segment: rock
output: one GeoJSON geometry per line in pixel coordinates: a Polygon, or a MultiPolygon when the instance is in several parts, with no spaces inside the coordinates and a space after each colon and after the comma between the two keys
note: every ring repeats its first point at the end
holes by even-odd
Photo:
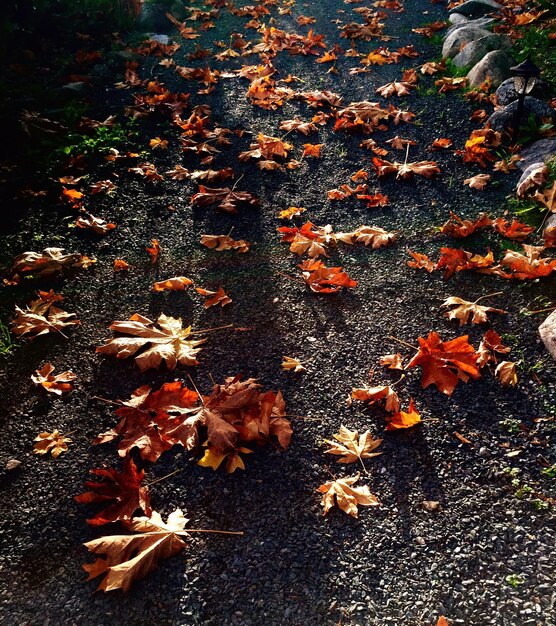
{"type": "Polygon", "coordinates": [[[458,13],[467,17],[479,17],[489,13],[495,12],[502,8],[502,5],[494,0],[467,0],[467,1],[451,10],[450,13],[458,13]]]}
{"type": "Polygon", "coordinates": [[[510,68],[514,62],[512,58],[503,50],[496,50],[487,53],[483,59],[477,63],[469,73],[468,76],[470,86],[479,87],[489,76],[493,86],[497,86],[503,82],[511,73],[510,68]]]}
{"type": "Polygon", "coordinates": [[[456,29],[447,36],[444,42],[442,50],[442,56],[445,58],[452,58],[459,53],[460,49],[472,41],[476,40],[491,34],[490,32],[480,27],[465,25],[456,29]]]}
{"type": "Polygon", "coordinates": [[[143,2],[137,22],[139,27],[148,32],[170,31],[171,28],[174,28],[171,23],[165,15],[166,9],[155,2],[143,2]]]}
{"type": "Polygon", "coordinates": [[[545,346],[555,361],[556,359],[556,311],[553,311],[539,327],[539,334],[545,346]]]}
{"type": "Polygon", "coordinates": [[[502,41],[500,36],[496,34],[490,34],[469,43],[453,58],[453,62],[456,67],[473,67],[489,52],[500,48],[502,41]]]}
{"type": "Polygon", "coordinates": [[[544,245],[548,248],[556,248],[556,214],[551,214],[547,219],[544,226],[543,233],[544,245]]]}
{"type": "MultiPolygon", "coordinates": [[[[518,166],[520,169],[524,169],[528,168],[530,164],[543,163],[547,161],[551,158],[556,155],[556,138],[540,139],[533,143],[523,150],[521,153],[522,160],[518,162],[518,166]]],[[[549,107],[546,103],[541,103],[545,105],[546,109],[544,109],[545,113],[549,111],[553,121],[556,121],[556,114],[554,110],[549,107]]],[[[528,100],[536,100],[532,98],[526,97],[525,100],[526,105],[528,100]]]]}
{"type": "Polygon", "coordinates": [[[17,469],[21,464],[21,461],[12,458],[7,461],[5,465],[5,469],[8,471],[13,471],[17,469]]]}
{"type": "MultiPolygon", "coordinates": [[[[509,78],[502,82],[496,91],[497,100],[499,104],[504,106],[517,99],[518,96],[514,86],[513,78],[509,78]]],[[[547,93],[548,85],[545,81],[538,80],[530,94],[532,96],[540,98],[547,93]]]]}
{"type": "Polygon", "coordinates": [[[472,26],[481,28],[485,28],[495,21],[491,18],[480,18],[476,20],[467,20],[467,18],[465,22],[456,23],[449,27],[446,32],[444,36],[445,39],[452,33],[456,30],[463,27],[468,26],[472,26]]]}
{"type": "MultiPolygon", "coordinates": [[[[526,165],[524,170],[516,186],[516,190],[519,190],[522,184],[534,170],[543,166],[542,160],[537,162],[529,164],[531,165],[526,165]]],[[[523,169],[522,163],[525,161],[520,161],[516,163],[518,168],[523,169]]],[[[526,188],[520,192],[522,193],[526,191],[526,188]]],[[[520,195],[518,192],[518,196],[520,195]]]]}
{"type": "MultiPolygon", "coordinates": [[[[546,103],[533,97],[527,97],[524,99],[523,112],[521,119],[521,124],[525,123],[531,115],[534,117],[536,123],[540,125],[543,119],[549,118],[556,123],[556,112],[546,103]]],[[[492,114],[488,120],[488,123],[493,130],[501,131],[513,127],[518,106],[518,101],[513,101],[508,105],[492,114]]],[[[522,169],[534,161],[545,160],[535,153],[531,153],[531,157],[528,156],[531,145],[521,153],[522,158],[518,166],[522,169]]],[[[549,149],[542,145],[537,148],[541,152],[548,158],[549,149]]],[[[556,152],[556,148],[554,145],[556,139],[550,140],[540,140],[542,141],[553,142],[550,144],[552,153],[556,152]]],[[[535,142],[535,145],[541,142],[535,142]]]]}
{"type": "Polygon", "coordinates": [[[453,25],[462,24],[468,22],[469,20],[467,17],[459,13],[454,12],[449,15],[449,20],[453,25]]]}
{"type": "Polygon", "coordinates": [[[90,89],[90,85],[84,82],[72,82],[63,85],[60,89],[68,93],[80,96],[86,95],[90,89]]]}

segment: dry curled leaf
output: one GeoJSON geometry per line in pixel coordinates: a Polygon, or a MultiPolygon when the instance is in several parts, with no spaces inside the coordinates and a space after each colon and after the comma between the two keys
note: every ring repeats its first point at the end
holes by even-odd
{"type": "Polygon", "coordinates": [[[358,506],[375,506],[379,505],[378,499],[372,494],[367,486],[357,487],[352,487],[359,479],[360,475],[358,472],[357,475],[332,481],[328,481],[316,489],[318,492],[323,494],[321,502],[324,509],[325,516],[336,503],[340,509],[353,517],[358,517],[358,506]]]}
{"type": "Polygon", "coordinates": [[[71,439],[61,434],[57,429],[52,432],[41,432],[34,440],[34,454],[44,455],[50,452],[54,458],[60,457],[58,456],[69,449],[67,444],[72,442],[71,439]]]}
{"type": "Polygon", "coordinates": [[[407,412],[399,411],[386,418],[387,420],[386,430],[390,431],[409,428],[421,422],[421,417],[414,404],[413,398],[410,398],[410,404],[407,412]]]}
{"type": "Polygon", "coordinates": [[[338,293],[343,288],[349,289],[357,286],[357,282],[351,279],[347,273],[342,271],[342,267],[328,267],[320,261],[316,260],[307,260],[298,266],[302,271],[303,279],[312,291],[316,293],[338,293]]]}
{"type": "Polygon", "coordinates": [[[303,365],[298,359],[293,357],[283,356],[283,361],[281,365],[283,370],[289,370],[295,373],[306,371],[306,369],[303,365]]]}
{"type": "Polygon", "coordinates": [[[66,268],[87,268],[96,261],[78,253],[66,254],[63,248],[46,248],[40,253],[30,251],[21,254],[14,258],[12,268],[13,274],[24,274],[45,277],[62,271],[66,268]]]}
{"type": "Polygon", "coordinates": [[[221,286],[217,291],[212,291],[201,288],[196,288],[196,291],[202,296],[206,298],[204,305],[205,308],[210,308],[210,307],[219,305],[222,307],[232,303],[232,299],[227,295],[221,286]]]}
{"type": "Polygon", "coordinates": [[[488,174],[479,174],[472,177],[468,178],[464,180],[464,185],[468,185],[471,188],[479,190],[483,190],[491,179],[491,176],[488,174]]]}
{"type": "Polygon", "coordinates": [[[200,243],[204,246],[217,251],[234,250],[240,253],[244,253],[248,251],[250,246],[250,243],[244,240],[236,240],[226,235],[208,235],[202,234],[200,243]]]}
{"type": "Polygon", "coordinates": [[[74,319],[75,314],[67,312],[53,305],[51,300],[44,301],[40,299],[32,301],[25,311],[16,306],[16,316],[11,323],[13,333],[19,336],[28,336],[33,339],[36,337],[53,332],[57,332],[63,335],[62,329],[74,325],[80,324],[80,320],[74,319]]]}
{"type": "Polygon", "coordinates": [[[181,291],[185,290],[189,286],[193,284],[192,280],[186,277],[175,277],[164,280],[153,283],[152,291],[156,292],[169,291],[181,291]]]}
{"type": "Polygon", "coordinates": [[[104,220],[96,217],[90,214],[86,214],[78,217],[75,223],[75,226],[81,229],[88,229],[99,235],[106,235],[112,230],[116,228],[116,224],[112,223],[108,223],[104,220]]]}
{"type": "Polygon", "coordinates": [[[380,357],[379,362],[381,365],[385,366],[389,369],[398,370],[404,370],[402,361],[402,357],[400,353],[393,354],[387,354],[380,357]]]}
{"type": "Polygon", "coordinates": [[[97,468],[89,471],[99,480],[85,482],[85,486],[88,491],[74,497],[75,501],[81,504],[100,503],[109,503],[108,506],[89,519],[87,519],[87,523],[94,526],[125,520],[130,520],[139,508],[149,517],[152,512],[148,487],[142,487],[141,483],[145,474],[144,470],[139,471],[130,456],[124,457],[122,472],[109,468],[97,468]]]}
{"type": "Polygon", "coordinates": [[[497,366],[495,370],[495,377],[505,386],[516,386],[518,382],[516,363],[508,361],[501,361],[497,366]]]}
{"type": "Polygon", "coordinates": [[[131,335],[131,337],[118,337],[107,341],[104,345],[97,347],[96,353],[112,354],[121,359],[128,358],[144,348],[148,348],[135,357],[135,361],[142,372],[152,368],[157,368],[164,359],[169,370],[175,370],[177,363],[190,366],[199,364],[195,357],[201,349],[197,347],[207,339],[194,340],[190,339],[191,327],[183,328],[181,318],[173,318],[162,313],[157,320],[158,329],[153,321],[138,314],[134,314],[128,321],[116,321],[111,324],[110,329],[123,334],[131,335]]]}
{"type": "Polygon", "coordinates": [[[113,265],[114,272],[126,271],[129,270],[130,266],[125,260],[121,259],[115,259],[113,265]]]}
{"type": "Polygon", "coordinates": [[[387,385],[378,385],[380,386],[357,388],[353,388],[351,394],[351,398],[362,401],[367,402],[371,405],[385,398],[385,407],[388,412],[398,412],[400,407],[398,395],[392,387],[387,385]]]}
{"type": "Polygon", "coordinates": [[[158,260],[160,252],[160,245],[158,239],[152,239],[151,244],[145,248],[150,257],[150,261],[152,265],[156,264],[158,260]]]}
{"type": "Polygon", "coordinates": [[[32,381],[37,385],[41,386],[48,392],[58,395],[71,391],[73,388],[73,382],[76,378],[75,374],[69,370],[57,375],[52,374],[55,368],[50,363],[46,363],[31,376],[32,381]]]}
{"type": "Polygon", "coordinates": [[[351,431],[342,425],[338,433],[333,435],[336,441],[324,440],[331,447],[323,452],[339,456],[338,463],[353,463],[358,461],[362,462],[362,459],[375,457],[383,453],[378,452],[373,452],[381,443],[383,439],[373,439],[369,430],[360,435],[357,431],[351,431]]]}

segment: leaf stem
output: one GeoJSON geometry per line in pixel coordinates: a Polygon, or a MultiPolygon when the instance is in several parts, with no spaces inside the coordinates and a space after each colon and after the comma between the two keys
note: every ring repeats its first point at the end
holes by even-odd
{"type": "Polygon", "coordinates": [[[388,334],[387,338],[395,341],[401,344],[411,348],[415,350],[419,350],[419,348],[409,343],[394,336],[388,334]]]}
{"type": "Polygon", "coordinates": [[[142,486],[146,487],[150,487],[152,485],[162,481],[182,471],[183,468],[180,468],[166,475],[149,482],[142,486]]]}
{"type": "Polygon", "coordinates": [[[480,301],[487,298],[492,297],[499,295],[501,295],[504,293],[501,291],[497,291],[499,292],[495,292],[488,294],[484,295],[476,299],[473,303],[473,304],[477,304],[480,301]]]}
{"type": "Polygon", "coordinates": [[[206,333],[218,330],[230,328],[233,328],[233,324],[229,324],[227,325],[199,330],[190,332],[189,335],[199,334],[206,333]]]}
{"type": "Polygon", "coordinates": [[[239,535],[243,536],[245,532],[241,531],[228,531],[212,529],[189,529],[186,531],[177,532],[174,534],[181,535],[185,535],[193,532],[204,533],[214,533],[230,535],[239,535]]]}
{"type": "Polygon", "coordinates": [[[92,396],[91,398],[92,400],[96,400],[109,404],[118,406],[122,406],[122,403],[119,401],[114,401],[98,396],[92,396]]]}

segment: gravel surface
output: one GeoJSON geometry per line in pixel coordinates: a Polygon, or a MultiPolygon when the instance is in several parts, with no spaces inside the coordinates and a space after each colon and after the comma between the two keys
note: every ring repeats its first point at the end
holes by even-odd
{"type": "MultiPolygon", "coordinates": [[[[543,316],[522,315],[556,295],[554,282],[511,283],[495,277],[461,274],[449,280],[407,268],[407,248],[437,256],[441,245],[461,245],[436,231],[452,210],[463,217],[475,217],[481,210],[498,217],[519,176],[496,173],[484,193],[463,186],[463,179],[480,171],[449,151],[431,153],[426,149],[436,137],[448,137],[460,149],[474,126],[469,120],[473,108],[457,93],[441,97],[430,92],[433,78],[424,78],[412,96],[390,101],[417,114],[416,122],[373,134],[380,145],[396,134],[417,141],[409,160],[435,159],[443,172],[437,180],[376,180],[368,153],[358,147],[361,137],[332,133],[330,126],[307,138],[291,132],[292,144],[324,143],[321,160],[305,160],[300,170],[284,173],[260,172],[253,163],[239,164],[236,156],[250,144],[248,134],[216,158],[218,167],[234,166],[241,188],[261,197],[261,209],[243,209],[236,217],[189,205],[196,184],[168,180],[152,184],[127,173],[125,165],[99,164],[89,180],[113,179],[119,186],[114,197],[94,196],[86,201],[92,213],[119,224],[104,240],[66,229],[73,213],[51,197],[34,202],[6,238],[2,258],[6,265],[15,254],[54,245],[97,257],[95,268],[62,278],[28,282],[3,291],[0,316],[4,321],[40,287],[63,292],[65,309],[76,313],[82,324],[63,337],[23,340],[4,364],[0,467],[13,457],[23,462],[17,470],[2,471],[0,598],[0,624],[185,625],[432,625],[444,614],[452,626],[548,626],[556,624],[553,590],[554,538],[551,511],[537,508],[534,496],[517,497],[512,477],[546,497],[554,496],[554,481],[541,473],[545,463],[554,463],[555,365],[543,350],[536,329],[543,316]],[[102,534],[84,522],[90,511],[72,501],[92,467],[118,466],[116,445],[91,446],[93,437],[116,424],[112,408],[92,398],[127,399],[138,386],[185,378],[188,371],[204,393],[214,380],[238,373],[259,378],[265,389],[282,389],[288,413],[312,418],[293,418],[294,438],[286,453],[263,448],[247,458],[247,471],[228,475],[197,466],[191,456],[176,447],[146,468],[148,483],[179,468],[183,471],[151,487],[152,504],[164,517],[178,506],[187,512],[191,527],[244,530],[244,537],[192,537],[187,551],[169,560],[128,592],[94,593],[95,582],[87,583],[80,565],[90,559],[81,544],[102,534]],[[380,355],[400,351],[408,357],[411,351],[387,338],[390,334],[413,344],[432,329],[448,340],[467,331],[476,346],[485,328],[459,327],[442,316],[439,306],[451,294],[470,300],[501,290],[491,303],[510,312],[492,320],[519,362],[519,386],[505,389],[490,376],[458,386],[451,399],[432,388],[421,390],[419,371],[412,370],[399,386],[404,407],[412,395],[426,422],[406,432],[384,433],[384,413],[345,401],[352,387],[365,384],[373,367],[377,383],[396,379],[377,365],[380,355]],[[281,274],[296,274],[296,261],[276,235],[278,211],[292,205],[307,207],[308,220],[347,231],[366,223],[401,232],[397,245],[376,251],[344,246],[331,254],[331,265],[341,265],[360,283],[354,291],[336,296],[316,296],[281,274]],[[140,372],[131,361],[119,361],[93,352],[110,335],[109,324],[137,312],[152,318],[162,312],[204,328],[230,323],[252,329],[248,332],[217,331],[209,336],[194,370],[140,372]],[[366,463],[370,473],[363,480],[379,498],[382,506],[361,510],[357,521],[335,509],[324,519],[316,488],[332,475],[349,476],[355,466],[339,466],[323,452],[323,442],[342,425],[383,436],[382,455],[366,463]],[[177,275],[186,275],[210,290],[222,285],[234,300],[230,307],[205,311],[199,299],[188,293],[152,294],[152,281],[177,275]],[[390,196],[391,206],[369,210],[356,200],[328,202],[325,191],[349,182],[349,176],[362,167],[371,171],[370,184],[390,196]],[[78,374],[78,388],[60,399],[33,387],[29,375],[46,361],[78,374]],[[56,460],[32,456],[32,440],[41,430],[74,431],[69,451],[56,460]],[[199,246],[200,233],[228,233],[233,226],[233,236],[255,243],[247,254],[213,252],[199,246]],[[307,364],[307,373],[293,375],[280,369],[282,354],[297,357],[307,364]],[[159,265],[150,267],[144,246],[155,236],[163,249],[159,265]],[[131,271],[113,274],[113,258],[127,259],[131,271]],[[438,510],[427,512],[423,501],[439,501],[438,510]],[[505,578],[514,573],[521,582],[514,588],[505,578]],[[453,432],[459,432],[472,443],[462,443],[453,432]]],[[[340,57],[335,75],[309,58],[280,53],[275,62],[281,78],[293,73],[304,80],[303,89],[332,89],[347,101],[376,100],[374,89],[440,54],[439,48],[410,29],[448,16],[443,4],[405,0],[405,13],[387,12],[385,33],[395,37],[389,48],[413,44],[421,56],[355,76],[346,74],[358,59],[340,57]]],[[[298,102],[273,112],[254,107],[245,99],[245,79],[222,79],[210,96],[192,95],[192,103],[210,103],[215,123],[279,136],[278,123],[297,115],[307,120],[315,111],[298,102]]],[[[300,5],[288,17],[271,8],[277,27],[305,33],[294,19],[300,14],[316,16],[315,32],[325,34],[328,45],[346,45],[331,19],[343,19],[360,5],[328,0],[300,5]]],[[[178,163],[192,168],[197,162],[181,152],[177,133],[164,118],[141,120],[136,149],[149,151],[148,138],[159,136],[170,139],[170,149],[147,155],[162,173],[178,163]]],[[[246,20],[225,11],[200,41],[205,46],[242,30],[246,20]]],[[[96,95],[98,112],[121,114],[134,92],[110,88],[96,95]]],[[[139,71],[142,77],[158,76],[171,90],[196,90],[150,57],[139,71]]],[[[482,233],[462,242],[465,249],[500,253],[502,242],[497,236],[482,233]]],[[[175,60],[183,65],[204,66],[184,58],[197,42],[183,41],[175,60]]],[[[122,67],[100,66],[114,82],[122,79],[122,67]]],[[[209,63],[218,69],[241,67],[243,59],[209,63]]],[[[361,52],[382,45],[377,41],[356,43],[361,52]]]]}

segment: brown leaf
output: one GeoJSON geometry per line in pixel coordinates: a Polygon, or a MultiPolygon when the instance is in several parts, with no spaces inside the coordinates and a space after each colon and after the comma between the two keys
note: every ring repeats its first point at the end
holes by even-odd
{"type": "Polygon", "coordinates": [[[486,187],[487,183],[490,181],[491,177],[489,174],[479,174],[464,180],[464,185],[468,185],[471,188],[482,190],[486,187]]]}
{"type": "Polygon", "coordinates": [[[232,299],[227,295],[221,286],[216,292],[208,290],[201,288],[196,288],[196,291],[201,295],[206,298],[204,305],[205,308],[210,308],[210,307],[219,305],[222,307],[232,303],[232,299]]]}
{"type": "Polygon", "coordinates": [[[401,354],[398,353],[394,354],[388,354],[380,357],[379,362],[382,365],[388,367],[388,369],[399,370],[404,370],[402,362],[402,358],[401,354]]]}
{"type": "Polygon", "coordinates": [[[44,455],[50,452],[54,458],[56,458],[69,449],[67,444],[73,441],[69,438],[60,434],[58,430],[54,430],[52,433],[46,432],[40,433],[34,440],[34,454],[44,455]]]}
{"type": "Polygon", "coordinates": [[[281,365],[283,370],[293,370],[294,373],[299,373],[307,370],[306,369],[301,362],[296,358],[285,356],[283,356],[283,361],[281,365]]]}
{"type": "Polygon", "coordinates": [[[445,307],[456,307],[451,310],[446,312],[445,315],[450,320],[458,319],[460,326],[466,324],[469,320],[470,316],[472,315],[471,323],[474,324],[486,323],[488,320],[487,313],[492,312],[503,314],[507,313],[507,311],[477,304],[477,301],[471,302],[462,299],[458,297],[451,296],[446,299],[442,306],[445,307]]]}
{"type": "Polygon", "coordinates": [[[505,386],[516,386],[518,382],[516,363],[507,361],[501,361],[497,366],[495,370],[495,377],[505,386]]]}
{"type": "Polygon", "coordinates": [[[31,376],[32,381],[37,385],[41,386],[48,392],[58,395],[71,391],[73,389],[73,385],[72,381],[77,378],[73,372],[69,371],[62,372],[61,374],[55,375],[52,374],[55,368],[50,363],[46,363],[31,376]]]}
{"type": "Polygon", "coordinates": [[[353,463],[358,461],[362,462],[362,459],[375,457],[382,453],[372,452],[381,444],[382,440],[373,438],[369,430],[360,435],[357,431],[351,431],[342,425],[338,433],[333,435],[335,441],[325,440],[326,443],[330,445],[329,449],[325,450],[325,453],[340,456],[337,462],[342,463],[353,463]]]}
{"type": "Polygon", "coordinates": [[[385,408],[387,412],[395,412],[399,411],[400,405],[398,395],[392,386],[380,385],[379,386],[359,388],[353,388],[351,394],[351,398],[366,402],[372,405],[373,404],[383,399],[386,399],[385,408]]]}
{"type": "Polygon", "coordinates": [[[244,240],[236,240],[226,235],[206,235],[202,234],[200,243],[206,247],[217,251],[234,250],[240,253],[244,253],[248,251],[250,246],[250,243],[244,240]]]}
{"type": "Polygon", "coordinates": [[[174,277],[165,280],[156,282],[153,284],[152,291],[156,292],[169,291],[181,291],[185,290],[189,286],[193,284],[193,282],[191,279],[184,277],[174,277]]]}
{"type": "Polygon", "coordinates": [[[353,517],[358,517],[358,506],[379,506],[379,500],[370,492],[368,486],[358,487],[352,487],[359,480],[360,474],[357,475],[332,481],[326,482],[317,489],[318,492],[324,494],[321,503],[324,509],[325,516],[336,503],[339,508],[353,517]]]}

